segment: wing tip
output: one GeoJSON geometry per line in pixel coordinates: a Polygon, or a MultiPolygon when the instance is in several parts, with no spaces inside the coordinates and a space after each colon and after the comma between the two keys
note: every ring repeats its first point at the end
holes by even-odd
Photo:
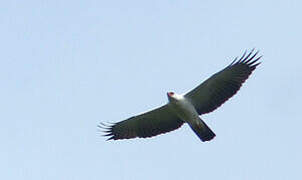
{"type": "Polygon", "coordinates": [[[255,68],[262,63],[258,61],[264,56],[261,55],[257,57],[258,53],[259,55],[260,50],[257,50],[255,53],[255,48],[253,48],[253,50],[252,48],[248,54],[247,52],[249,51],[245,50],[243,54],[239,59],[239,61],[237,56],[231,63],[230,63],[228,67],[229,67],[242,64],[243,65],[247,65],[251,68],[255,68]]]}
{"type": "Polygon", "coordinates": [[[107,136],[111,136],[105,141],[114,140],[115,140],[115,137],[112,130],[115,124],[116,123],[110,123],[108,122],[106,123],[101,122],[97,125],[99,132],[103,133],[102,135],[103,137],[107,136]]]}

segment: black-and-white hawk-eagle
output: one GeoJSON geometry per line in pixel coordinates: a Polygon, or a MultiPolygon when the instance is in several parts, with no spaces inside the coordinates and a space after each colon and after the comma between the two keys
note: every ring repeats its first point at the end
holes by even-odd
{"type": "Polygon", "coordinates": [[[248,77],[256,68],[260,64],[259,60],[262,56],[257,57],[258,51],[255,54],[253,50],[247,54],[246,52],[239,58],[235,58],[233,62],[222,70],[215,74],[191,91],[183,95],[177,94],[173,92],[167,92],[168,99],[168,103],[160,107],[142,114],[132,117],[123,121],[107,125],[109,124],[100,123],[99,127],[105,130],[105,136],[109,136],[109,140],[129,139],[138,137],[141,138],[146,138],[169,132],[181,127],[184,123],[188,123],[191,128],[200,139],[202,141],[211,141],[215,136],[215,134],[199,116],[213,111],[220,106],[237,92],[248,77]]]}

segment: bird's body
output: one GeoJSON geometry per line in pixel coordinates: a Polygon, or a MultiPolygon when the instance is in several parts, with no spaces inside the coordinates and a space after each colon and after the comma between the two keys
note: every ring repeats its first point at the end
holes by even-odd
{"type": "Polygon", "coordinates": [[[170,92],[168,94],[167,92],[169,102],[168,105],[171,109],[171,112],[176,114],[179,118],[185,122],[189,123],[193,123],[199,115],[198,114],[196,110],[190,101],[189,101],[182,95],[170,92]]]}
{"type": "Polygon", "coordinates": [[[220,106],[237,92],[245,81],[260,63],[258,61],[261,57],[256,58],[257,52],[253,54],[253,50],[248,54],[245,53],[237,62],[237,58],[228,66],[221,71],[215,74],[198,86],[184,95],[180,95],[173,92],[167,93],[169,102],[165,105],[145,113],[138,115],[117,123],[108,126],[101,123],[102,124],[98,127],[105,128],[106,132],[105,136],[110,136],[109,140],[128,139],[138,137],[145,138],[154,136],[172,131],[180,127],[185,123],[188,123],[191,128],[202,141],[209,141],[215,137],[215,134],[199,116],[213,111],[220,106]]]}
{"type": "Polygon", "coordinates": [[[189,124],[192,129],[196,134],[203,141],[208,141],[214,138],[215,136],[214,132],[207,126],[199,116],[199,115],[192,103],[184,96],[173,92],[169,92],[168,94],[167,92],[169,102],[168,105],[171,110],[172,113],[176,114],[177,118],[178,117],[185,122],[189,124]]]}

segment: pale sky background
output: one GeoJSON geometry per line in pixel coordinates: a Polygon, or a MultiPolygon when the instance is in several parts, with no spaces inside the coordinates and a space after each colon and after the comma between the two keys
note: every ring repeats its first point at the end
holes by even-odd
{"type": "Polygon", "coordinates": [[[232,180],[300,180],[302,176],[302,140],[301,97],[302,8],[302,1],[294,0],[245,1],[233,0],[223,1],[201,0],[188,1],[172,0],[158,0],[146,1],[136,0],[104,1],[100,0],[72,1],[31,1],[10,0],[1,2],[0,21],[1,54],[0,59],[0,117],[1,121],[0,134],[1,147],[0,160],[0,179],[45,180],[162,180],[172,179],[179,180],[219,179],[232,180]],[[212,141],[203,144],[186,124],[177,131],[147,139],[139,139],[120,141],[106,141],[97,131],[97,123],[102,122],[117,122],[139,113],[159,106],[167,102],[166,92],[171,90],[181,94],[189,91],[211,75],[228,65],[235,57],[252,48],[259,49],[262,56],[262,63],[254,72],[241,89],[239,93],[217,110],[202,117],[218,136],[212,141]]]}

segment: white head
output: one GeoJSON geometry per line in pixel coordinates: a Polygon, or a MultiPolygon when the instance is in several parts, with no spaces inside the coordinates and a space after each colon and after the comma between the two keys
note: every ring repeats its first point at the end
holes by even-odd
{"type": "Polygon", "coordinates": [[[173,101],[177,101],[183,98],[183,96],[179,94],[177,94],[173,92],[169,92],[167,93],[168,99],[170,102],[173,101]]]}

